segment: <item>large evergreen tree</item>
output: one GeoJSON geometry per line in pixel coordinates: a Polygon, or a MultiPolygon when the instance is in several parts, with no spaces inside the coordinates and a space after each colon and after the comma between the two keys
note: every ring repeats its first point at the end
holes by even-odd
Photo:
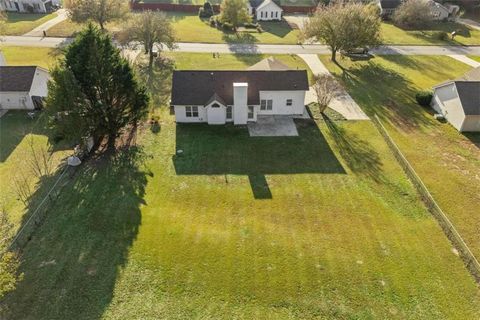
{"type": "Polygon", "coordinates": [[[141,118],[145,116],[148,108],[148,97],[144,88],[139,85],[127,60],[121,57],[119,50],[113,45],[110,37],[91,24],[75,38],[72,44],[67,47],[64,58],[51,72],[52,79],[49,84],[49,93],[47,100],[46,107],[55,117],[54,126],[65,136],[79,141],[84,137],[93,137],[97,143],[106,136],[110,148],[114,147],[115,141],[123,127],[130,125],[136,125],[141,118]]]}

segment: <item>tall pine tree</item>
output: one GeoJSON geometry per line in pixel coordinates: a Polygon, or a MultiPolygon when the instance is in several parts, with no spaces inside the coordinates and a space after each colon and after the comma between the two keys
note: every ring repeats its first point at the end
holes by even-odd
{"type": "Polygon", "coordinates": [[[46,107],[57,119],[54,123],[55,128],[68,138],[79,141],[84,137],[93,137],[97,143],[106,136],[110,150],[115,146],[115,141],[123,127],[130,125],[135,125],[146,115],[148,108],[148,97],[144,88],[139,85],[127,60],[121,56],[119,51],[112,43],[111,38],[90,23],[75,39],[72,44],[67,47],[64,58],[51,72],[52,79],[49,84],[49,94],[47,100],[46,107]]]}

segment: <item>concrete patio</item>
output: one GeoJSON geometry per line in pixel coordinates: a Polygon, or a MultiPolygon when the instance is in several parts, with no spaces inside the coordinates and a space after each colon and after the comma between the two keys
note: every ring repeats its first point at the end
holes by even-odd
{"type": "Polygon", "coordinates": [[[294,122],[293,117],[289,116],[257,116],[257,122],[248,123],[248,130],[251,137],[264,137],[287,136],[298,136],[298,132],[296,126],[294,122]]]}

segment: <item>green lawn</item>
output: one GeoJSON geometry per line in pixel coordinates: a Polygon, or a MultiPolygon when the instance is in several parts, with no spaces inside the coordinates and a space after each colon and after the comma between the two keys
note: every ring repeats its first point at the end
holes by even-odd
{"type": "Polygon", "coordinates": [[[293,69],[307,70],[310,80],[312,77],[312,72],[303,60],[296,55],[286,55],[244,54],[220,54],[220,58],[213,58],[212,54],[208,53],[185,53],[176,52],[172,53],[164,53],[167,57],[172,58],[175,62],[177,69],[186,69],[199,70],[203,69],[230,70],[242,70],[270,56],[281,61],[293,69]]]}
{"type": "Polygon", "coordinates": [[[330,318],[353,319],[387,318],[392,319],[471,319],[480,317],[479,290],[436,223],[422,206],[415,192],[371,122],[341,122],[297,123],[301,136],[286,138],[250,138],[245,128],[229,126],[175,125],[170,118],[163,117],[158,134],[145,127],[138,138],[139,150],[112,160],[92,163],[76,174],[76,180],[66,187],[46,220],[22,254],[22,268],[26,276],[16,291],[8,296],[3,304],[5,318],[66,319],[152,319],[160,318],[183,319],[295,319],[330,318]],[[182,155],[174,156],[178,148],[183,150],[182,155]]]}
{"type": "MultiPolygon", "coordinates": [[[[229,43],[259,43],[282,44],[293,44],[297,43],[297,36],[300,31],[291,29],[286,22],[266,22],[262,23],[262,27],[265,31],[261,33],[256,32],[248,33],[241,32],[237,35],[230,32],[224,32],[218,29],[210,27],[207,20],[202,20],[195,14],[169,12],[168,15],[172,20],[174,29],[179,42],[229,43]]],[[[74,23],[67,19],[48,30],[48,36],[70,37],[82,29],[82,25],[74,23]]],[[[109,30],[114,32],[120,28],[120,23],[113,23],[105,27],[109,30]]]]}
{"type": "MultiPolygon", "coordinates": [[[[0,197],[0,204],[5,205],[5,208],[11,217],[13,222],[18,226],[22,218],[25,209],[24,204],[20,200],[15,190],[14,181],[19,181],[22,176],[27,177],[29,188],[33,191],[41,181],[32,174],[31,160],[34,155],[31,153],[32,147],[39,152],[40,148],[47,148],[50,144],[47,130],[46,129],[46,118],[43,114],[35,119],[28,117],[26,112],[22,111],[10,111],[0,119],[0,190],[2,190],[0,197]]],[[[51,163],[53,169],[60,162],[62,158],[68,154],[68,151],[60,150],[56,146],[54,155],[51,163]]]]}
{"type": "Polygon", "coordinates": [[[19,13],[7,12],[7,21],[5,31],[5,35],[22,35],[30,31],[36,27],[42,24],[51,19],[55,18],[57,15],[56,13],[46,14],[35,14],[19,13]]]}
{"type": "Polygon", "coordinates": [[[56,57],[56,52],[53,48],[31,47],[26,47],[4,46],[0,47],[0,48],[5,58],[8,65],[37,65],[47,69],[51,67],[55,63],[56,57]]]}
{"type": "Polygon", "coordinates": [[[431,111],[418,106],[414,100],[414,95],[417,90],[430,88],[434,85],[461,75],[470,68],[466,65],[448,57],[432,56],[390,56],[376,57],[373,61],[352,63],[346,60],[341,62],[348,71],[347,76],[342,76],[338,67],[330,62],[328,57],[322,56],[322,60],[331,71],[335,72],[344,83],[352,96],[368,114],[377,113],[387,124],[390,132],[442,208],[451,219],[477,257],[480,257],[480,233],[478,232],[480,224],[480,182],[480,134],[461,134],[447,123],[441,123],[433,119],[431,111]]]}
{"type": "Polygon", "coordinates": [[[467,56],[470,58],[476,61],[480,62],[480,56],[467,56]]]}
{"type": "MultiPolygon", "coordinates": [[[[413,188],[370,121],[297,122],[300,137],[276,138],[250,138],[245,128],[229,126],[176,125],[165,107],[161,112],[160,129],[153,132],[145,125],[138,138],[138,149],[109,161],[93,161],[81,169],[49,210],[49,215],[23,251],[21,268],[26,277],[0,306],[0,319],[96,319],[169,318],[282,319],[303,318],[474,319],[480,317],[480,292],[433,218],[426,211],[413,188]]],[[[21,112],[8,114],[0,120],[0,187],[9,191],[11,178],[23,165],[22,151],[27,143],[24,132],[31,131],[32,124],[21,112]]],[[[242,69],[260,60],[263,56],[226,55],[214,60],[209,54],[173,53],[177,68],[242,69]]],[[[404,57],[413,60],[403,66],[417,79],[424,85],[433,78],[445,78],[468,69],[460,63],[441,57],[404,57]],[[437,64],[445,65],[440,74],[437,64]]],[[[370,83],[372,108],[381,108],[374,102],[393,88],[402,100],[405,83],[375,67],[370,75],[370,83]]],[[[31,211],[22,216],[23,206],[7,191],[9,208],[17,223],[24,221],[31,211]]],[[[38,124],[33,132],[36,141],[47,143],[45,128],[38,124]]],[[[37,183],[36,200],[48,190],[50,178],[37,183]]],[[[275,56],[291,66],[304,65],[297,57],[275,56]]],[[[458,139],[458,135],[446,125],[437,125],[442,134],[458,139]]],[[[374,59],[394,68],[399,58],[387,57],[391,60],[374,59]]]]}
{"type": "Polygon", "coordinates": [[[426,30],[418,31],[417,30],[409,31],[399,28],[390,23],[382,23],[382,36],[384,43],[389,44],[414,45],[438,45],[442,44],[457,45],[480,45],[480,31],[471,28],[461,24],[441,22],[426,30]],[[438,39],[435,33],[440,31],[444,31],[450,34],[454,30],[460,31],[453,42],[452,40],[445,41],[438,39]]]}

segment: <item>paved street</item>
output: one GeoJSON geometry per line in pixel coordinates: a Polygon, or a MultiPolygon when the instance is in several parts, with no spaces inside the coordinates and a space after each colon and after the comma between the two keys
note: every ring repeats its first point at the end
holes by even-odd
{"type": "MultiPolygon", "coordinates": [[[[256,44],[216,44],[194,43],[178,43],[178,49],[175,51],[186,52],[202,52],[237,53],[252,54],[256,53],[271,54],[307,54],[311,53],[320,54],[329,54],[328,46],[315,44],[309,45],[278,45],[256,44]]],[[[384,46],[371,51],[371,53],[383,55],[393,54],[416,55],[480,55],[480,46],[384,46]]],[[[5,45],[41,47],[55,47],[59,45],[68,44],[72,40],[71,38],[37,37],[9,36],[5,36],[2,43],[5,45]]]]}

